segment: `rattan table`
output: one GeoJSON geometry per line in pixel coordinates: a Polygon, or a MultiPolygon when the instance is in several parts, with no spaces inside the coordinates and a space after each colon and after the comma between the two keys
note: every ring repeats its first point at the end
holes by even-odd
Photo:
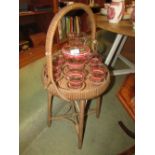
{"type": "Polygon", "coordinates": [[[124,69],[114,70],[112,72],[113,75],[119,75],[133,73],[135,72],[135,65],[126,58],[124,57],[120,54],[123,47],[128,37],[135,37],[135,31],[133,28],[133,26],[131,20],[122,20],[117,24],[115,24],[109,23],[107,17],[99,14],[95,14],[96,26],[99,28],[103,29],[107,31],[112,32],[117,34],[112,46],[107,57],[106,56],[105,64],[109,66],[114,67],[115,63],[118,58],[122,60],[129,68],[128,69],[124,69]]]}
{"type": "MultiPolygon", "coordinates": [[[[92,11],[87,5],[80,3],[75,3],[73,4],[65,7],[58,12],[53,18],[49,26],[46,39],[46,60],[47,60],[46,64],[43,69],[43,81],[44,85],[47,90],[48,94],[48,126],[52,126],[51,125],[52,120],[59,119],[65,119],[69,120],[73,123],[74,123],[77,133],[78,139],[78,147],[81,148],[82,146],[84,126],[84,118],[86,114],[85,111],[87,103],[87,101],[92,99],[96,99],[96,107],[89,112],[92,113],[96,112],[96,117],[99,117],[101,102],[101,98],[104,93],[107,89],[110,83],[110,74],[108,69],[105,65],[104,67],[106,71],[106,78],[101,82],[97,85],[91,82],[89,78],[89,66],[88,68],[86,67],[87,72],[87,76],[85,80],[85,84],[79,89],[73,89],[68,87],[67,82],[65,78],[62,73],[62,77],[57,81],[54,79],[53,64],[54,52],[52,46],[53,48],[53,41],[55,32],[59,22],[63,16],[72,10],[82,9],[83,10],[88,14],[88,18],[90,19],[91,27],[91,39],[96,42],[96,26],[93,12],[92,11]],[[62,114],[62,115],[57,116],[53,116],[52,113],[52,99],[55,95],[69,102],[72,108],[73,112],[73,113],[62,114]]],[[[92,43],[92,52],[94,47],[92,43]]],[[[56,53],[58,53],[57,50],[56,53]]]]}

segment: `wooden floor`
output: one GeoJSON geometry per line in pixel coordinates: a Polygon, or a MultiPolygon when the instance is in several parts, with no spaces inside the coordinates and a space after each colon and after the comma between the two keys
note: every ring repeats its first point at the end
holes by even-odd
{"type": "Polygon", "coordinates": [[[129,114],[132,119],[135,120],[135,100],[134,102],[135,98],[134,100],[135,94],[135,74],[129,74],[126,78],[119,91],[117,95],[123,106],[129,114]]]}
{"type": "Polygon", "coordinates": [[[28,49],[30,50],[20,52],[19,57],[19,66],[20,68],[25,66],[43,57],[44,57],[45,53],[44,51],[45,47],[43,46],[39,46],[39,47],[28,49]]]}
{"type": "MultiPolygon", "coordinates": [[[[45,56],[45,46],[41,45],[43,46],[40,46],[28,49],[27,51],[21,51],[19,55],[19,68],[21,68],[41,58],[45,56]]],[[[54,45],[53,50],[53,51],[57,51],[55,50],[58,49],[62,46],[63,43],[58,44],[60,45],[56,44],[54,45]]]]}

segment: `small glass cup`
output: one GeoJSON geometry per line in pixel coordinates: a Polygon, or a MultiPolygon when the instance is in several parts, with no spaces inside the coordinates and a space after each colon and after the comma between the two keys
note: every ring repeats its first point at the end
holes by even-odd
{"type": "Polygon", "coordinates": [[[93,54],[90,56],[89,63],[90,67],[101,65],[102,65],[102,57],[98,54],[93,54]]]}
{"type": "Polygon", "coordinates": [[[53,59],[53,75],[55,80],[58,81],[60,79],[61,75],[61,70],[62,64],[63,62],[58,59],[60,58],[56,57],[53,59]]]}
{"type": "Polygon", "coordinates": [[[95,66],[91,68],[91,73],[90,80],[95,84],[101,84],[99,83],[105,80],[107,76],[107,72],[104,66],[100,65],[96,66],[95,66]]]}
{"type": "Polygon", "coordinates": [[[78,89],[82,87],[83,85],[85,76],[83,72],[78,70],[71,70],[67,73],[66,77],[68,81],[68,86],[71,88],[78,89]]]}
{"type": "Polygon", "coordinates": [[[85,59],[80,58],[82,59],[78,58],[79,59],[71,58],[73,59],[68,59],[67,64],[68,68],[71,70],[75,69],[79,70],[83,70],[85,66],[85,59]]]}
{"type": "Polygon", "coordinates": [[[78,33],[72,32],[68,34],[68,42],[70,46],[74,46],[85,45],[85,43],[87,40],[87,38],[86,33],[82,32],[78,33]]]}

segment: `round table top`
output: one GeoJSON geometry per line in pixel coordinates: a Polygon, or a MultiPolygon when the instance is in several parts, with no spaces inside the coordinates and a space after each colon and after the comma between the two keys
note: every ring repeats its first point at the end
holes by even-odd
{"type": "MultiPolygon", "coordinates": [[[[83,85],[82,88],[76,89],[70,88],[67,86],[67,82],[65,78],[63,77],[58,83],[58,88],[61,94],[66,98],[70,100],[87,100],[95,98],[103,94],[107,89],[110,83],[110,75],[109,70],[106,78],[107,79],[105,79],[97,85],[92,82],[88,79],[86,79],[84,83],[85,83],[83,88],[83,85]]],[[[59,96],[58,92],[55,89],[53,85],[54,84],[50,84],[48,88],[49,92],[50,90],[53,96],[54,95],[59,96]]]]}
{"type": "Polygon", "coordinates": [[[97,14],[95,14],[95,18],[96,24],[97,27],[111,32],[125,35],[131,37],[135,37],[135,29],[134,31],[133,26],[131,20],[122,20],[118,23],[117,24],[109,23],[107,18],[108,17],[103,15],[97,14]]]}
{"type": "MultiPolygon", "coordinates": [[[[68,67],[64,64],[65,65],[61,67],[62,69],[60,77],[57,81],[57,86],[61,94],[66,98],[70,100],[77,100],[82,99],[86,100],[94,98],[99,96],[105,92],[110,83],[110,73],[107,67],[103,64],[102,65],[104,68],[106,75],[103,81],[99,83],[93,82],[90,80],[90,76],[91,76],[89,63],[87,64],[85,64],[85,66],[83,70],[85,73],[85,79],[81,88],[77,89],[70,88],[68,85],[68,81],[66,78],[68,67]]],[[[51,82],[50,86],[48,83],[48,70],[47,65],[45,65],[42,73],[43,79],[43,83],[46,89],[47,88],[50,92],[51,90],[52,95],[54,95],[59,96],[59,95],[54,86],[51,82]]]]}

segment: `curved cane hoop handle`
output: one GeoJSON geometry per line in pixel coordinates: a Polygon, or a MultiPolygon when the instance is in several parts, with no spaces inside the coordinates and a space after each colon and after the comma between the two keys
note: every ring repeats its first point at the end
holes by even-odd
{"type": "Polygon", "coordinates": [[[68,100],[60,91],[54,81],[52,71],[53,73],[52,58],[52,52],[54,36],[57,27],[59,22],[63,16],[67,13],[72,10],[82,9],[83,10],[87,13],[90,20],[91,26],[91,36],[92,40],[95,40],[96,30],[96,26],[93,12],[92,11],[89,6],[86,5],[81,3],[74,3],[74,4],[67,6],[61,9],[53,18],[49,26],[47,34],[46,41],[45,49],[46,53],[45,53],[47,60],[48,76],[48,83],[52,83],[54,86],[59,96],[66,100],[68,100]]]}

